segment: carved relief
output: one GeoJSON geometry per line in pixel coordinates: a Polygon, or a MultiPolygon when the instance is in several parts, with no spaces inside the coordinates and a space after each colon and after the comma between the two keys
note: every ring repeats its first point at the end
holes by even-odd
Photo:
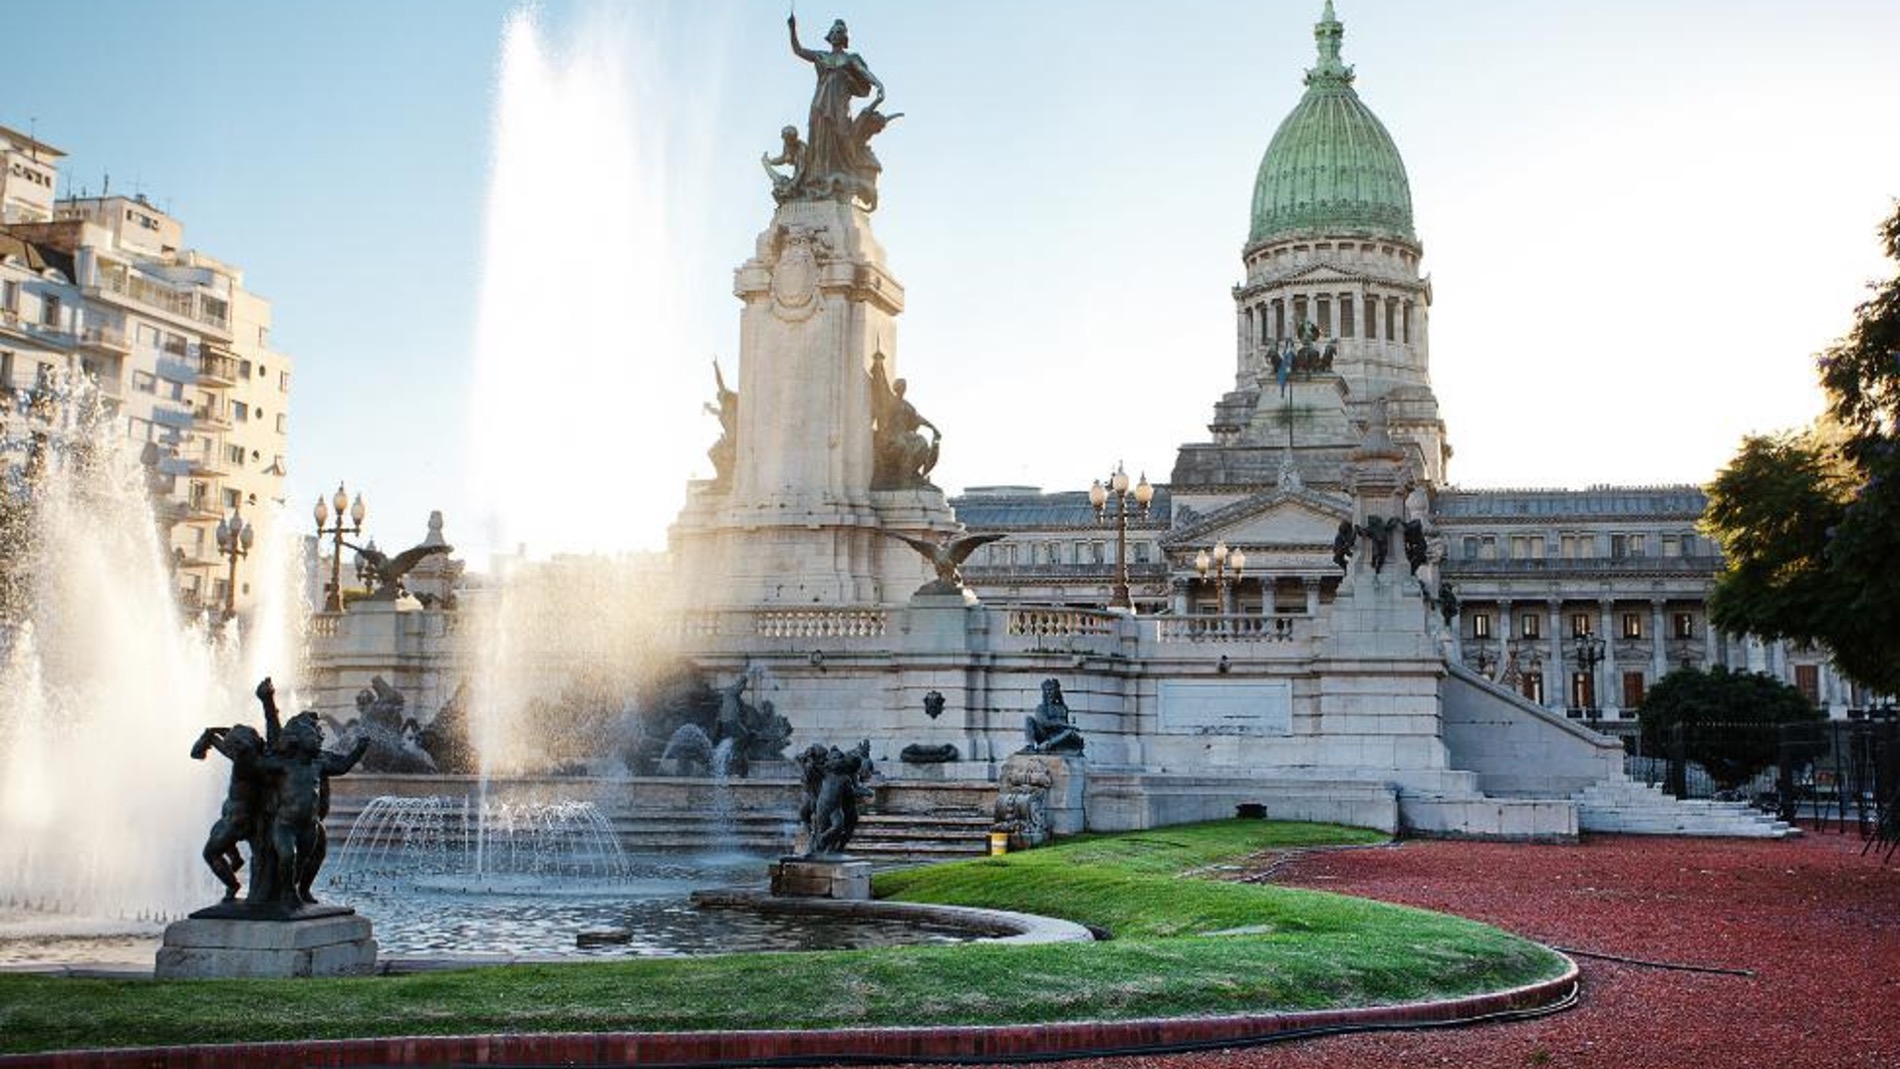
{"type": "Polygon", "coordinates": [[[792,225],[783,228],[777,258],[771,273],[771,288],[774,314],[787,321],[803,321],[815,313],[821,305],[818,283],[821,253],[825,244],[820,228],[792,225]]]}

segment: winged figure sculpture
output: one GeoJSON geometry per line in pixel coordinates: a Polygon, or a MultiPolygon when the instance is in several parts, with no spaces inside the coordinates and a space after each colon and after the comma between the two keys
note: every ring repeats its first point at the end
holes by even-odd
{"type": "Polygon", "coordinates": [[[994,533],[944,537],[940,542],[917,538],[891,531],[882,531],[886,536],[908,543],[929,562],[937,574],[937,578],[918,589],[916,594],[957,594],[964,590],[964,581],[959,567],[979,546],[1002,539],[1007,535],[994,533]]]}

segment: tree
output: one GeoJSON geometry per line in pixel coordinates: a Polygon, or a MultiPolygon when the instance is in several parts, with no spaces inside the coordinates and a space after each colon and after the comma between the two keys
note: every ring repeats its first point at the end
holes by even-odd
{"type": "Polygon", "coordinates": [[[1764,674],[1731,671],[1718,664],[1705,673],[1693,668],[1678,669],[1661,679],[1645,696],[1640,718],[1645,752],[1677,755],[1703,766],[1718,785],[1729,789],[1747,782],[1778,759],[1781,725],[1821,720],[1825,714],[1796,689],[1764,674]]]}
{"type": "MultiPolygon", "coordinates": [[[[1820,354],[1817,368],[1828,399],[1827,418],[1805,432],[1750,438],[1709,487],[1708,528],[1721,543],[1728,564],[1709,601],[1712,622],[1727,631],[1827,645],[1843,674],[1877,690],[1900,694],[1900,273],[1872,286],[1875,295],[1857,307],[1851,331],[1820,354]]],[[[1900,265],[1900,208],[1879,229],[1887,255],[1900,265]]]]}

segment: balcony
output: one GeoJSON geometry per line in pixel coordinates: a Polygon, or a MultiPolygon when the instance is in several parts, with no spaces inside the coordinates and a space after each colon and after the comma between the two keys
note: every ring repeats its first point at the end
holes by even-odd
{"type": "Polygon", "coordinates": [[[136,272],[119,270],[101,270],[87,289],[95,293],[107,293],[122,297],[177,318],[191,321],[223,333],[229,332],[229,317],[222,301],[208,300],[194,289],[187,287],[175,287],[149,278],[136,272]]]}
{"type": "Polygon", "coordinates": [[[160,356],[155,363],[155,372],[161,379],[186,385],[195,385],[199,380],[199,373],[196,366],[189,361],[170,356],[160,356]]]}
{"type": "Polygon", "coordinates": [[[155,424],[168,428],[189,429],[194,425],[194,410],[184,409],[161,405],[153,408],[152,419],[155,424]]]}
{"type": "Polygon", "coordinates": [[[192,413],[194,424],[197,428],[223,431],[232,429],[233,425],[223,413],[220,406],[212,405],[200,405],[193,408],[192,413]]]}
{"type": "Polygon", "coordinates": [[[201,349],[198,361],[198,371],[201,377],[210,384],[229,386],[237,385],[241,378],[239,361],[231,355],[209,348],[201,349]]]}
{"type": "Polygon", "coordinates": [[[80,333],[80,343],[87,349],[125,354],[131,353],[131,343],[123,332],[115,328],[100,326],[88,326],[80,333]]]}

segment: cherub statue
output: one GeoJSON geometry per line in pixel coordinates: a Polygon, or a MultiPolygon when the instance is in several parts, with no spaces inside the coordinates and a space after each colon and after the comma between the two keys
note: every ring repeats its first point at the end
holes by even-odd
{"type": "Polygon", "coordinates": [[[800,170],[804,166],[805,146],[795,126],[787,125],[781,129],[782,145],[777,157],[765,152],[761,157],[762,166],[771,179],[774,199],[781,202],[790,198],[792,189],[800,170]],[[780,166],[791,167],[790,173],[782,173],[775,169],[780,166]]]}
{"type": "MultiPolygon", "coordinates": [[[[236,900],[240,887],[236,873],[245,863],[236,846],[242,842],[251,842],[255,860],[257,823],[264,809],[258,792],[262,774],[260,763],[265,751],[265,740],[249,724],[206,728],[189,752],[194,760],[203,760],[213,748],[230,760],[232,767],[226,798],[217,821],[213,824],[202,851],[205,862],[226,889],[224,901],[236,900]]],[[[265,867],[259,864],[253,873],[263,871],[265,867]]]]}

